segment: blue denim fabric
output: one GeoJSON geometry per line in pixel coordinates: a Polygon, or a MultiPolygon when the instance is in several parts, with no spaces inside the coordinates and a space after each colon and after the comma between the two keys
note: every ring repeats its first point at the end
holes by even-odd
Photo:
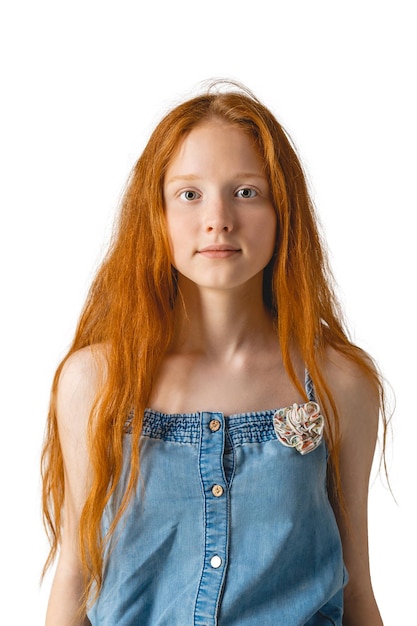
{"type": "MultiPolygon", "coordinates": [[[[342,626],[343,587],[346,582],[340,537],[326,489],[327,450],[323,442],[312,452],[302,455],[278,441],[273,425],[274,410],[226,416],[221,413],[205,412],[192,414],[168,415],[148,410],[145,414],[141,453],[141,477],[136,494],[116,531],[108,553],[103,586],[98,599],[89,612],[89,620],[95,626],[342,626]],[[218,420],[218,430],[212,430],[212,420],[218,420]]],[[[109,505],[103,520],[104,531],[112,521],[114,502],[109,505]]],[[[129,456],[130,436],[126,434],[126,461],[129,456]]]]}

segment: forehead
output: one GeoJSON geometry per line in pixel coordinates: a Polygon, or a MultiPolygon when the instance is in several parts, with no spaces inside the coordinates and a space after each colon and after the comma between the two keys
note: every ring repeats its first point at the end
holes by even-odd
{"type": "Polygon", "coordinates": [[[180,142],[168,165],[168,171],[172,174],[174,170],[206,168],[218,165],[236,166],[239,170],[243,165],[257,171],[263,171],[263,163],[254,139],[250,133],[236,125],[220,119],[213,119],[199,124],[192,129],[180,142]]]}

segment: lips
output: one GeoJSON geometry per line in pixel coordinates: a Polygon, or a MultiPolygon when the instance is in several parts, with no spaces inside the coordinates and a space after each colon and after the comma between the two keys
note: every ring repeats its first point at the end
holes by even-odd
{"type": "Polygon", "coordinates": [[[239,251],[239,248],[237,248],[229,244],[214,244],[216,245],[211,245],[206,247],[199,250],[200,253],[210,251],[239,251]]]}
{"type": "Polygon", "coordinates": [[[211,245],[198,250],[198,253],[208,258],[228,258],[237,255],[240,251],[240,249],[229,244],[214,244],[216,245],[211,245]]]}

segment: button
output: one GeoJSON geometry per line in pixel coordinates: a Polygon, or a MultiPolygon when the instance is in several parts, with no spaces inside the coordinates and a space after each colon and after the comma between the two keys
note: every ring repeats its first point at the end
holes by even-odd
{"type": "Polygon", "coordinates": [[[222,564],[222,559],[217,555],[216,555],[212,557],[210,561],[211,567],[215,569],[219,568],[222,564]]]}
{"type": "Polygon", "coordinates": [[[209,423],[209,427],[212,432],[216,432],[217,431],[221,428],[221,424],[219,420],[215,419],[212,419],[209,423]]]}
{"type": "Polygon", "coordinates": [[[223,495],[224,491],[223,487],[220,485],[216,484],[211,488],[212,493],[215,497],[219,497],[223,495]]]}

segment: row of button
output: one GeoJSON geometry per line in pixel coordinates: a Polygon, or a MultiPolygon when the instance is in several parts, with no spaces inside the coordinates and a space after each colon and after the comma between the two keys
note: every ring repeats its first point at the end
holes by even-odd
{"type": "Polygon", "coordinates": [[[199,467],[202,490],[204,497],[204,563],[195,604],[194,621],[195,626],[215,626],[220,602],[220,597],[224,582],[225,570],[227,564],[228,520],[229,511],[228,502],[228,493],[226,488],[223,461],[225,438],[223,417],[222,413],[204,412],[201,415],[201,436],[199,450],[199,467]]]}
{"type": "MultiPolygon", "coordinates": [[[[210,564],[213,569],[218,569],[222,564],[222,560],[220,556],[214,555],[210,560],[210,564]]],[[[216,419],[212,419],[209,423],[209,427],[212,432],[217,432],[221,427],[220,421],[216,419]]],[[[221,497],[224,492],[223,486],[216,484],[212,488],[212,494],[216,497],[221,497]]]]}

